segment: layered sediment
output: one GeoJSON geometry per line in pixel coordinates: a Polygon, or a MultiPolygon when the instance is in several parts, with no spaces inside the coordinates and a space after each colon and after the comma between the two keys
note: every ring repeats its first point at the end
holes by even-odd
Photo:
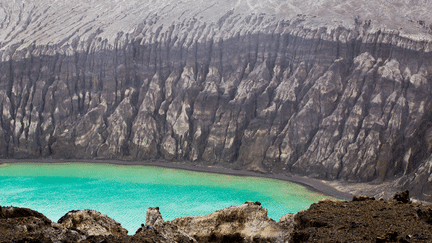
{"type": "Polygon", "coordinates": [[[259,1],[146,1],[55,1],[45,0],[29,2],[18,0],[13,2],[0,0],[0,158],[52,158],[150,160],[183,161],[208,165],[219,164],[232,168],[270,173],[293,173],[320,179],[380,183],[390,181],[389,187],[410,189],[413,196],[431,201],[432,189],[430,182],[432,157],[431,54],[431,33],[430,2],[412,4],[406,1],[259,1]]]}

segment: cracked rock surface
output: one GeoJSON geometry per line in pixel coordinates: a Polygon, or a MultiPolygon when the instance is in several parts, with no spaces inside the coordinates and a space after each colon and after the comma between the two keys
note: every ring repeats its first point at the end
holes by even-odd
{"type": "Polygon", "coordinates": [[[0,158],[36,158],[107,159],[184,161],[208,165],[221,164],[229,167],[266,173],[293,173],[321,179],[379,183],[391,181],[389,187],[410,189],[414,197],[432,201],[431,168],[432,164],[431,47],[432,6],[429,2],[393,1],[292,0],[254,1],[250,0],[228,1],[129,1],[97,0],[84,2],[75,0],[0,1],[0,158]]]}

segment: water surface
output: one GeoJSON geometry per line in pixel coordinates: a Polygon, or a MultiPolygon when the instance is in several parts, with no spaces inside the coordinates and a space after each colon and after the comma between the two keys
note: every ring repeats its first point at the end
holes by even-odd
{"type": "Polygon", "coordinates": [[[21,207],[31,208],[42,213],[55,222],[70,210],[93,209],[109,216],[118,222],[132,234],[145,222],[146,208],[159,206],[164,220],[170,220],[183,216],[195,216],[204,215],[229,206],[241,204],[247,201],[260,201],[263,207],[268,209],[268,216],[277,221],[282,216],[288,213],[295,213],[308,207],[326,196],[322,194],[311,191],[300,185],[284,181],[265,178],[236,176],[171,169],[147,166],[79,163],[46,164],[42,163],[18,163],[12,164],[0,165],[0,205],[5,206],[11,205],[21,207]]]}

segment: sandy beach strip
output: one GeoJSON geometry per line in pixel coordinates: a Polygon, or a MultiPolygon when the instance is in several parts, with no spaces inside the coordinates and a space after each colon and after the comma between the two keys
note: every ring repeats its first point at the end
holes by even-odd
{"type": "Polygon", "coordinates": [[[307,187],[309,190],[318,192],[322,194],[344,200],[352,200],[353,195],[349,193],[340,191],[334,187],[326,183],[326,181],[301,176],[281,174],[268,174],[243,170],[236,170],[215,165],[211,166],[200,165],[196,165],[185,162],[170,162],[158,160],[156,161],[139,161],[117,160],[105,160],[83,159],[51,159],[0,159],[0,168],[1,164],[24,163],[94,163],[103,164],[126,165],[132,165],[153,166],[165,168],[177,169],[208,173],[213,173],[229,175],[240,176],[260,177],[265,178],[276,179],[295,183],[307,187]]]}

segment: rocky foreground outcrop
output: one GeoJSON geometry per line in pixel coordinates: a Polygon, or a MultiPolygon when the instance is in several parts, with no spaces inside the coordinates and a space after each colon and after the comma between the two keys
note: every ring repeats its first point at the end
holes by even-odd
{"type": "Polygon", "coordinates": [[[183,217],[165,222],[157,207],[148,209],[145,223],[138,229],[134,235],[127,235],[127,231],[116,222],[108,217],[92,210],[71,211],[56,223],[52,222],[41,214],[29,209],[10,207],[2,207],[0,217],[0,242],[131,242],[254,242],[375,242],[430,242],[432,238],[432,205],[426,206],[419,202],[410,200],[408,191],[398,193],[391,199],[386,200],[382,199],[377,200],[367,196],[354,196],[353,201],[333,201],[325,199],[311,205],[308,210],[301,211],[296,214],[288,214],[284,216],[277,222],[267,217],[267,210],[260,206],[260,203],[248,202],[242,205],[232,206],[207,215],[195,217],[183,217]]]}
{"type": "Polygon", "coordinates": [[[112,219],[93,210],[86,210],[72,211],[63,216],[57,223],[52,222],[43,215],[30,209],[11,207],[2,207],[0,217],[0,242],[9,242],[13,241],[24,242],[142,242],[262,242],[286,242],[289,238],[292,227],[286,223],[277,222],[267,217],[267,210],[260,206],[260,203],[246,202],[245,204],[226,208],[204,216],[192,217],[181,217],[165,223],[157,207],[147,209],[146,222],[132,235],[127,236],[127,231],[112,219]]]}
{"type": "Polygon", "coordinates": [[[174,238],[170,235],[180,234],[184,241],[195,242],[285,242],[288,240],[290,231],[287,225],[275,222],[267,217],[267,210],[256,203],[247,201],[244,205],[232,206],[204,216],[192,217],[181,217],[168,222],[164,222],[158,208],[150,208],[147,212],[147,219],[151,218],[153,220],[146,220],[146,224],[141,227],[136,233],[136,236],[148,230],[158,230],[165,238],[174,238]]]}
{"type": "Polygon", "coordinates": [[[126,229],[122,228],[120,224],[107,216],[108,215],[102,215],[100,212],[92,210],[79,210],[75,211],[71,211],[59,219],[58,223],[62,225],[66,228],[77,231],[83,233],[85,237],[96,235],[109,236],[107,235],[118,236],[123,236],[127,235],[128,231],[126,229]]]}
{"type": "Polygon", "coordinates": [[[305,0],[174,1],[62,0],[14,1],[0,0],[0,158],[41,158],[104,159],[185,161],[194,164],[219,164],[227,167],[271,173],[293,173],[321,179],[379,183],[390,181],[389,187],[409,189],[418,198],[432,200],[432,99],[432,46],[432,4],[427,1],[305,0]]]}

